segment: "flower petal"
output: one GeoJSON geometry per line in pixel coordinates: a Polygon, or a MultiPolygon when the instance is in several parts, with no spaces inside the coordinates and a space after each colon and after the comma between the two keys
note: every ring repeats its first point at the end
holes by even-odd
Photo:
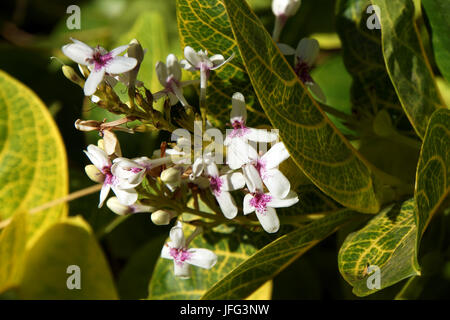
{"type": "Polygon", "coordinates": [[[245,179],[242,173],[238,172],[232,172],[234,173],[230,173],[220,176],[221,180],[223,181],[222,190],[228,191],[232,191],[244,188],[245,184],[246,184],[245,179]]]}
{"type": "Polygon", "coordinates": [[[189,279],[190,277],[190,267],[188,263],[180,263],[174,262],[174,275],[182,279],[189,279]]]}
{"type": "Polygon", "coordinates": [[[255,211],[255,207],[253,207],[250,203],[250,202],[253,198],[252,194],[249,193],[245,195],[243,202],[243,211],[244,215],[247,215],[255,211]]]}
{"type": "Polygon", "coordinates": [[[188,61],[184,59],[180,61],[180,64],[182,68],[188,71],[194,72],[198,70],[188,62],[188,61]]]}
{"type": "Polygon", "coordinates": [[[204,167],[203,158],[199,157],[195,159],[193,164],[192,167],[192,177],[196,177],[200,176],[203,171],[204,167]]]}
{"type": "Polygon", "coordinates": [[[159,61],[158,60],[155,67],[157,76],[160,83],[163,87],[166,87],[167,83],[167,78],[168,76],[167,71],[167,67],[163,62],[159,61]]]}
{"type": "Polygon", "coordinates": [[[280,163],[289,158],[289,154],[283,142],[278,142],[269,149],[260,159],[264,161],[266,165],[266,170],[271,169],[279,166],[280,163]]]}
{"type": "Polygon", "coordinates": [[[103,185],[100,192],[100,198],[98,208],[101,208],[108,195],[111,188],[111,185],[107,184],[103,184],[103,185]]]}
{"type": "Polygon", "coordinates": [[[222,212],[226,218],[231,219],[235,218],[238,212],[238,210],[234,200],[230,193],[226,191],[221,191],[217,196],[216,194],[216,199],[218,202],[222,212]]]}
{"type": "Polygon", "coordinates": [[[309,82],[311,83],[307,83],[307,85],[317,98],[320,101],[325,103],[326,101],[326,97],[322,90],[318,84],[314,82],[309,82]]]}
{"type": "Polygon", "coordinates": [[[169,54],[166,59],[167,67],[168,74],[171,75],[178,81],[181,79],[182,73],[180,65],[175,55],[173,54],[169,54]]]}
{"type": "Polygon", "coordinates": [[[244,139],[237,137],[230,139],[227,148],[227,163],[230,168],[234,170],[240,168],[245,164],[253,160],[257,159],[258,155],[257,152],[250,144],[246,143],[244,139]]]}
{"type": "Polygon", "coordinates": [[[171,254],[170,253],[171,246],[170,248],[169,243],[165,243],[167,244],[164,244],[162,249],[161,252],[161,257],[167,259],[173,260],[173,258],[171,254]]]}
{"type": "Polygon", "coordinates": [[[295,204],[299,201],[297,194],[293,191],[290,191],[286,197],[287,198],[281,199],[273,197],[267,205],[274,208],[289,207],[295,204]]]}
{"type": "Polygon", "coordinates": [[[274,233],[278,231],[280,226],[279,218],[278,217],[275,209],[270,207],[267,207],[265,211],[266,212],[256,212],[257,217],[261,225],[266,232],[270,233],[274,233]]]}
{"type": "Polygon", "coordinates": [[[281,43],[277,43],[277,45],[283,55],[292,55],[296,53],[295,49],[290,46],[286,44],[281,43]]]}
{"type": "Polygon", "coordinates": [[[185,239],[182,227],[182,225],[178,220],[178,222],[175,226],[171,228],[169,235],[171,240],[171,247],[173,248],[180,249],[185,247],[185,239]]]}
{"type": "Polygon", "coordinates": [[[209,162],[205,167],[206,174],[209,176],[214,177],[215,177],[219,176],[219,172],[217,166],[214,162],[209,162]]]}
{"type": "Polygon", "coordinates": [[[193,248],[188,250],[189,255],[190,255],[188,259],[185,261],[192,265],[206,269],[210,269],[216,264],[217,260],[218,259],[216,254],[210,250],[201,248],[193,248]]]}
{"type": "Polygon", "coordinates": [[[315,39],[303,38],[299,43],[296,49],[296,56],[306,63],[310,66],[314,64],[315,61],[320,50],[319,44],[317,40],[315,39]]]}
{"type": "Polygon", "coordinates": [[[124,51],[128,49],[129,45],[123,45],[121,46],[120,46],[114,49],[109,52],[113,58],[114,57],[115,57],[122,53],[124,51]]]}
{"type": "Polygon", "coordinates": [[[225,64],[233,59],[235,55],[234,52],[233,52],[231,56],[229,58],[218,64],[214,64],[214,66],[209,70],[214,70],[219,68],[225,64]]]}
{"type": "Polygon", "coordinates": [[[201,62],[201,60],[198,54],[194,49],[189,46],[186,46],[184,50],[184,55],[186,59],[193,67],[198,68],[201,62]]]}
{"type": "Polygon", "coordinates": [[[232,99],[232,110],[230,116],[231,124],[236,121],[241,121],[245,122],[247,118],[247,112],[246,108],[245,99],[241,92],[237,92],[233,94],[232,99]]]}
{"type": "Polygon", "coordinates": [[[134,58],[122,56],[117,56],[111,60],[107,65],[105,69],[108,73],[113,74],[119,74],[132,70],[137,64],[137,60],[134,58]]]}
{"type": "Polygon", "coordinates": [[[104,150],[92,144],[87,147],[87,151],[84,151],[85,153],[93,164],[94,164],[97,169],[101,170],[105,167],[110,165],[111,164],[108,156],[104,150]]]}
{"type": "Polygon", "coordinates": [[[279,198],[283,198],[287,196],[290,190],[290,184],[289,180],[285,177],[281,171],[277,169],[271,169],[266,171],[263,181],[270,193],[275,197],[279,198]]]}
{"type": "Polygon", "coordinates": [[[274,132],[264,129],[260,129],[248,128],[248,130],[245,136],[248,140],[258,142],[264,142],[268,143],[277,140],[278,136],[278,134],[274,132]]]}
{"type": "Polygon", "coordinates": [[[259,174],[257,170],[253,165],[249,164],[243,166],[243,171],[247,186],[250,192],[256,192],[257,190],[262,191],[263,189],[263,183],[259,174]]]}
{"type": "Polygon", "coordinates": [[[62,49],[63,54],[70,58],[72,60],[79,64],[86,65],[88,64],[87,59],[89,59],[93,56],[94,49],[89,46],[86,44],[78,40],[71,38],[71,40],[75,43],[64,45],[62,49]]]}
{"type": "Polygon", "coordinates": [[[117,197],[120,203],[124,204],[125,205],[130,205],[134,204],[137,200],[138,196],[137,192],[133,189],[125,189],[117,188],[119,187],[113,185],[112,188],[113,191],[117,197]]]}
{"type": "Polygon", "coordinates": [[[97,71],[93,70],[89,75],[85,83],[84,88],[84,94],[87,96],[94,94],[96,90],[98,85],[100,84],[103,79],[105,73],[105,69],[101,67],[101,69],[97,71]]]}

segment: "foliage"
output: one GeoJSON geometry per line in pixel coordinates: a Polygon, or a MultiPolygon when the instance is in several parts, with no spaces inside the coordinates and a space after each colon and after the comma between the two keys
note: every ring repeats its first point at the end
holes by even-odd
{"type": "MultiPolygon", "coordinates": [[[[48,11],[47,36],[37,36],[29,29],[30,37],[8,36],[0,44],[0,56],[11,56],[11,62],[0,66],[0,299],[267,299],[287,296],[279,293],[310,290],[313,297],[418,299],[447,297],[450,289],[450,237],[448,232],[450,208],[450,122],[449,99],[450,85],[448,1],[375,0],[303,1],[298,13],[286,20],[280,42],[295,48],[303,36],[318,39],[321,49],[317,60],[308,67],[308,76],[321,87],[327,100],[321,99],[299,72],[298,65],[272,38],[272,29],[276,24],[268,0],[198,0],[116,1],[92,0],[81,4],[82,30],[67,31],[65,17],[48,11]],[[107,208],[98,209],[98,189],[85,177],[84,166],[88,163],[81,151],[88,142],[96,145],[99,135],[115,130],[124,156],[151,156],[173,147],[169,135],[180,126],[194,132],[192,122],[205,116],[211,125],[222,130],[229,126],[233,93],[240,92],[245,96],[249,128],[276,128],[291,158],[279,166],[299,200],[295,205],[277,210],[281,226],[276,233],[265,233],[254,214],[244,216],[240,205],[236,219],[226,219],[212,193],[190,183],[180,184],[174,192],[162,180],[161,169],[152,168],[137,188],[139,204],[154,208],[135,214],[116,215],[107,208]],[[137,78],[144,86],[101,83],[96,93],[98,100],[82,97],[79,89],[62,76],[61,63],[72,65],[59,49],[72,37],[90,44],[113,48],[137,39],[146,51],[137,78]],[[171,103],[164,98],[153,102],[154,93],[162,89],[154,65],[172,52],[181,60],[185,46],[233,58],[217,70],[211,70],[206,95],[197,83],[183,89],[189,107],[171,103]],[[190,280],[175,278],[173,261],[161,257],[161,250],[170,240],[167,236],[176,220],[181,221],[186,235],[202,231],[189,246],[214,251],[218,261],[210,270],[192,267],[190,280]],[[78,265],[82,271],[82,290],[69,290],[66,285],[69,265],[78,265]],[[96,120],[96,131],[79,133],[72,126],[77,118],[96,120]],[[165,226],[154,225],[156,210],[167,210],[178,217],[165,226]],[[368,287],[370,265],[379,268],[380,288],[368,287]],[[319,12],[333,20],[317,25],[319,12]],[[300,274],[298,283],[284,281],[300,274]],[[110,130],[108,124],[126,119],[110,130]],[[88,190],[83,198],[74,191],[88,190]],[[381,26],[369,29],[369,21],[381,26]],[[51,63],[41,57],[55,56],[51,63]]],[[[231,196],[242,205],[243,195],[232,190],[231,196]]],[[[182,80],[200,78],[183,70],[182,80]]],[[[18,27],[29,28],[19,21],[13,21],[18,27]]],[[[182,177],[187,180],[191,171],[185,170],[182,177]]],[[[54,8],[65,8],[63,2],[54,8]]]]}

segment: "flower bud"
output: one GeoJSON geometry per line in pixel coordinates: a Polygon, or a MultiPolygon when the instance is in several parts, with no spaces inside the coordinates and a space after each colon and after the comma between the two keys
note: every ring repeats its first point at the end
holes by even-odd
{"type": "Polygon", "coordinates": [[[155,210],[155,208],[151,206],[148,206],[137,203],[130,205],[124,205],[119,201],[117,197],[112,197],[110,198],[109,198],[106,204],[111,211],[119,215],[124,215],[143,212],[151,212],[155,210]]]}
{"type": "Polygon", "coordinates": [[[273,0],[272,3],[272,10],[275,16],[281,16],[286,17],[295,15],[299,8],[301,4],[301,0],[273,0]]]}
{"type": "Polygon", "coordinates": [[[163,182],[173,188],[179,187],[181,182],[181,173],[178,169],[174,167],[170,167],[162,172],[160,177],[163,182]]]}
{"type": "Polygon", "coordinates": [[[169,221],[176,216],[176,213],[166,210],[158,210],[154,212],[153,212],[151,216],[151,218],[152,222],[156,225],[167,225],[171,222],[169,221]]]}
{"type": "Polygon", "coordinates": [[[104,176],[100,171],[100,170],[96,168],[93,164],[91,164],[86,166],[85,167],[85,171],[88,177],[93,181],[99,183],[103,183],[105,177],[104,176]]]}
{"type": "Polygon", "coordinates": [[[103,133],[104,149],[107,153],[109,155],[115,154],[117,156],[121,158],[122,154],[119,142],[116,136],[112,131],[108,130],[104,130],[103,133]]]}
{"type": "Polygon", "coordinates": [[[84,131],[86,132],[99,130],[99,122],[94,120],[85,120],[77,119],[74,124],[76,129],[80,131],[84,131]]]}
{"type": "Polygon", "coordinates": [[[128,57],[132,57],[136,59],[138,62],[138,64],[142,62],[144,57],[145,51],[142,47],[138,40],[134,39],[129,43],[129,47],[127,51],[128,57]]]}
{"type": "Polygon", "coordinates": [[[80,87],[84,87],[85,82],[75,71],[72,67],[65,65],[62,67],[62,71],[65,77],[74,83],[80,86],[80,87]]]}

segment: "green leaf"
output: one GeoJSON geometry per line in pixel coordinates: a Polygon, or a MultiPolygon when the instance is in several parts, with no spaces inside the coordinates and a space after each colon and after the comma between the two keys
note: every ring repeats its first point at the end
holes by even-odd
{"type": "Polygon", "coordinates": [[[429,122],[422,147],[416,174],[416,180],[415,197],[417,205],[417,212],[416,221],[418,228],[418,240],[419,240],[434,214],[440,210],[449,196],[450,188],[450,110],[446,109],[442,109],[434,112],[429,122]]]}
{"type": "MultiPolygon", "coordinates": [[[[228,273],[251,256],[257,250],[252,240],[256,233],[250,233],[242,228],[226,227],[222,227],[213,231],[208,231],[194,239],[189,247],[194,248],[205,248],[211,250],[218,256],[218,260],[215,266],[211,269],[207,270],[191,266],[191,278],[186,280],[179,279],[174,276],[173,267],[173,261],[160,258],[155,267],[149,287],[149,295],[148,299],[165,300],[175,299],[188,300],[199,299],[212,285],[220,280],[228,273]]],[[[184,229],[186,236],[195,229],[191,226],[184,224],[184,229]]]]}
{"type": "Polygon", "coordinates": [[[339,270],[346,281],[353,286],[353,293],[359,296],[365,296],[374,293],[377,289],[369,289],[367,284],[368,276],[365,272],[369,265],[379,266],[380,270],[381,289],[388,287],[406,278],[420,274],[415,245],[417,232],[414,216],[415,207],[414,199],[410,199],[400,204],[390,206],[373,218],[361,230],[351,233],[346,239],[339,252],[338,259],[339,270]]]}
{"type": "Polygon", "coordinates": [[[382,0],[372,0],[371,2],[380,8],[380,18],[382,38],[382,46],[385,63],[392,83],[397,93],[404,110],[419,137],[423,138],[429,119],[434,111],[443,106],[428,59],[425,53],[414,18],[414,3],[409,0],[398,1],[382,0]]]}
{"type": "Polygon", "coordinates": [[[177,0],[177,18],[180,37],[182,47],[190,46],[196,50],[207,50],[209,54],[221,54],[227,59],[233,52],[236,56],[228,63],[221,68],[211,73],[207,91],[208,111],[208,118],[214,126],[221,127],[230,120],[231,98],[235,92],[240,92],[245,96],[249,113],[248,120],[249,126],[267,123],[266,118],[258,103],[247,75],[232,32],[229,19],[224,7],[223,1],[219,0],[177,0]]]}
{"type": "MultiPolygon", "coordinates": [[[[342,56],[338,55],[331,58],[311,71],[311,76],[314,80],[321,88],[327,98],[326,104],[334,108],[347,114],[351,114],[350,87],[351,89],[352,79],[346,70],[343,61],[342,56]]],[[[330,119],[343,134],[355,134],[345,126],[340,119],[332,115],[327,114],[330,119]]]]}
{"type": "Polygon", "coordinates": [[[333,233],[339,228],[354,218],[361,215],[357,213],[344,209],[337,212],[292,232],[277,239],[254,254],[206,292],[201,299],[242,299],[266,282],[274,277],[285,268],[319,242],[333,233]]]}
{"type": "Polygon", "coordinates": [[[95,238],[89,225],[80,218],[75,217],[53,225],[41,236],[30,250],[25,260],[26,267],[17,290],[18,297],[22,299],[118,299],[113,279],[104,255],[95,238]],[[66,273],[69,265],[77,265],[80,269],[81,289],[68,290],[67,285],[67,279],[71,274],[66,273]]]}
{"type": "Polygon", "coordinates": [[[431,26],[432,32],[432,41],[436,62],[442,74],[447,81],[450,82],[450,40],[448,36],[448,32],[450,29],[450,22],[448,18],[448,15],[450,11],[450,2],[446,0],[422,0],[422,4],[424,8],[431,26]]]}
{"type": "MultiPolygon", "coordinates": [[[[0,201],[2,205],[0,209],[0,220],[4,220],[12,216],[19,211],[26,211],[66,195],[68,190],[68,179],[66,153],[63,142],[57,127],[42,101],[28,88],[4,72],[0,70],[0,201]]],[[[33,215],[36,224],[43,225],[57,220],[66,213],[65,205],[59,205],[33,215]]]]}
{"type": "Polygon", "coordinates": [[[273,126],[280,130],[280,135],[294,161],[304,172],[309,179],[325,193],[343,205],[356,210],[373,213],[378,212],[380,205],[374,190],[374,183],[371,170],[365,161],[335,127],[329,120],[281,54],[262,24],[251,10],[245,3],[234,0],[224,0],[225,6],[229,16],[232,28],[248,73],[259,100],[273,126]]]}
{"type": "Polygon", "coordinates": [[[339,0],[336,6],[336,24],[338,33],[342,43],[343,57],[345,65],[352,78],[351,91],[351,100],[353,111],[362,121],[377,115],[380,110],[386,110],[391,114],[395,115],[394,123],[395,127],[405,116],[397,96],[386,69],[382,53],[381,42],[381,34],[380,30],[376,29],[371,30],[367,28],[366,22],[370,15],[366,13],[366,9],[370,4],[370,0],[339,0]]]}
{"type": "Polygon", "coordinates": [[[25,213],[29,210],[66,195],[68,190],[68,176],[65,149],[59,132],[52,118],[44,105],[32,91],[2,71],[0,71],[0,202],[2,206],[0,210],[0,218],[5,226],[10,220],[10,224],[3,230],[0,239],[0,293],[16,284],[24,268],[23,261],[26,251],[46,229],[66,216],[68,208],[64,205],[59,205],[30,214],[25,213]],[[23,224],[26,218],[28,224],[23,224]]]}

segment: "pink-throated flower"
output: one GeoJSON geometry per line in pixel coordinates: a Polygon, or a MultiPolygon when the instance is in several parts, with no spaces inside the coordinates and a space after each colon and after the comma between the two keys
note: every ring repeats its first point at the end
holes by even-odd
{"type": "Polygon", "coordinates": [[[239,172],[231,172],[221,175],[220,176],[216,163],[212,162],[207,164],[205,170],[210,182],[210,188],[216,199],[219,205],[224,216],[229,219],[233,219],[237,215],[238,211],[235,201],[230,192],[235,190],[242,189],[245,185],[245,180],[243,175],[239,172]]]}
{"type": "Polygon", "coordinates": [[[174,261],[174,272],[175,276],[185,279],[190,278],[190,265],[200,267],[206,269],[210,269],[217,263],[217,256],[211,250],[200,248],[188,248],[192,235],[187,239],[185,239],[181,223],[179,222],[170,230],[170,237],[171,241],[165,244],[161,252],[161,258],[169,259],[174,261]]]}
{"type": "Polygon", "coordinates": [[[262,142],[268,143],[275,141],[278,137],[277,133],[262,129],[255,129],[246,126],[247,114],[245,99],[241,93],[237,92],[232,95],[232,110],[230,116],[230,122],[233,128],[232,130],[227,130],[227,135],[223,144],[227,147],[227,163],[230,168],[234,170],[239,168],[248,161],[247,141],[262,142]]]}
{"type": "Polygon", "coordinates": [[[103,48],[99,46],[93,48],[86,44],[78,40],[71,38],[73,43],[62,46],[62,52],[68,57],[79,64],[88,66],[90,73],[84,85],[84,92],[87,97],[94,94],[98,85],[100,84],[106,74],[113,75],[120,74],[132,70],[137,64],[137,59],[118,55],[127,49],[129,45],[120,46],[108,52],[103,48]]]}
{"type": "Polygon", "coordinates": [[[190,46],[186,46],[184,50],[184,55],[186,59],[180,61],[181,66],[186,70],[194,72],[200,70],[200,88],[206,88],[208,79],[211,71],[219,68],[225,64],[229,61],[234,57],[234,52],[226,61],[221,54],[217,54],[210,57],[208,57],[208,52],[201,50],[197,52],[192,48],[190,46]]]}
{"type": "Polygon", "coordinates": [[[280,222],[277,214],[275,208],[288,207],[296,204],[299,200],[297,194],[291,190],[284,199],[276,196],[271,193],[265,193],[263,190],[263,184],[260,175],[255,167],[248,164],[243,167],[244,174],[247,186],[250,192],[244,197],[243,206],[243,211],[245,215],[255,212],[260,223],[264,230],[269,233],[274,233],[278,231],[280,226],[280,222]]]}
{"type": "Polygon", "coordinates": [[[158,79],[164,89],[160,91],[153,94],[153,98],[157,100],[165,96],[169,96],[170,104],[171,106],[175,105],[179,100],[184,107],[188,106],[188,103],[185,98],[183,94],[183,87],[199,82],[199,80],[181,81],[182,73],[181,67],[175,55],[169,54],[166,60],[166,64],[160,61],[156,65],[156,71],[158,79]]]}
{"type": "Polygon", "coordinates": [[[316,96],[320,101],[326,102],[326,98],[323,92],[320,87],[312,78],[310,74],[313,65],[317,58],[318,54],[320,50],[318,41],[314,39],[304,38],[299,41],[297,48],[295,50],[290,46],[285,44],[279,43],[278,46],[281,52],[285,55],[294,55],[294,70],[298,77],[316,96]]]}
{"type": "Polygon", "coordinates": [[[138,195],[134,188],[137,185],[131,184],[131,181],[137,182],[140,179],[136,179],[132,176],[138,174],[142,168],[138,164],[134,164],[136,173],[127,173],[126,180],[122,177],[117,176],[118,169],[121,165],[116,162],[113,166],[110,159],[104,150],[94,145],[89,145],[85,153],[93,164],[100,172],[102,176],[103,184],[100,194],[99,208],[102,206],[111,188],[122,205],[130,205],[136,202],[138,195]]]}

